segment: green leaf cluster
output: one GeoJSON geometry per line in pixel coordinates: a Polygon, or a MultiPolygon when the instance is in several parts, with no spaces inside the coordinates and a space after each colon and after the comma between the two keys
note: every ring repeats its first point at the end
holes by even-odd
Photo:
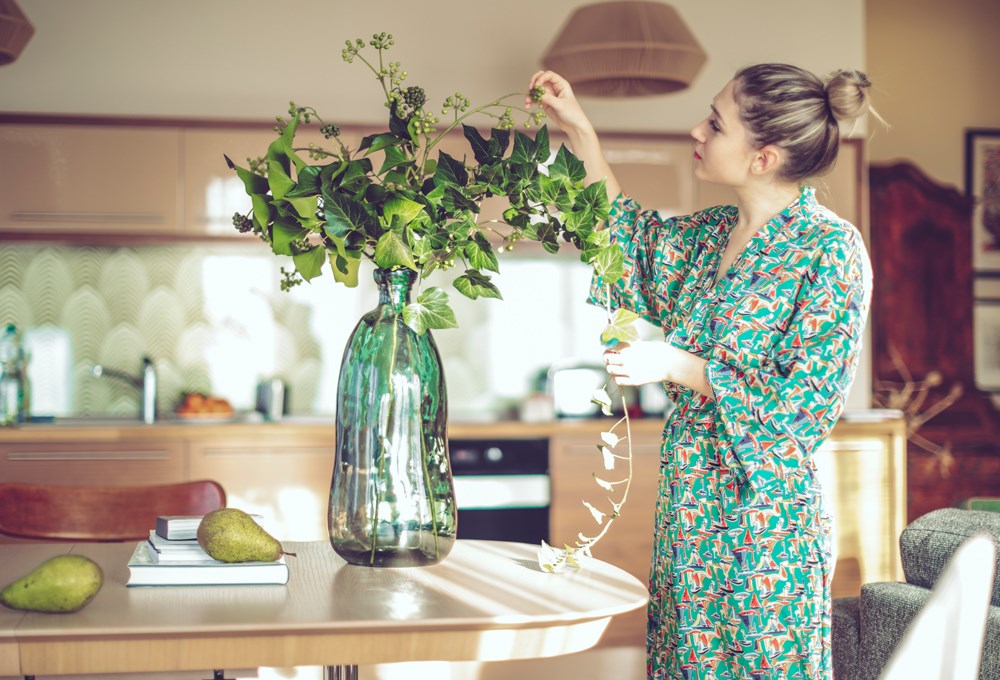
{"type": "MultiPolygon", "coordinates": [[[[504,100],[525,95],[516,93],[474,109],[457,93],[444,102],[455,118],[441,130],[426,107],[422,88],[402,86],[406,74],[396,61],[384,67],[383,53],[394,41],[374,39],[378,63],[365,59],[363,41],[348,42],[344,61],[361,61],[372,70],[387,96],[388,129],[365,137],[356,150],[343,145],[338,124],[324,122],[315,109],[291,105],[288,122],[279,118],[278,134],[262,158],[245,168],[225,159],[241,180],[252,201],[252,230],[276,255],[291,256],[297,275],[307,282],[321,275],[327,266],[337,282],[356,287],[362,258],[384,269],[412,269],[424,279],[434,271],[459,267],[462,272],[452,280],[456,291],[470,298],[502,298],[490,275],[499,271],[497,252],[524,240],[537,241],[550,254],[569,244],[609,283],[621,277],[622,255],[600,228],[607,218],[609,206],[603,181],[586,185],[584,164],[562,144],[553,154],[545,126],[533,134],[511,130],[511,108],[504,100]],[[295,137],[301,125],[315,119],[330,142],[330,148],[297,147],[295,137]],[[472,157],[455,158],[435,147],[445,135],[460,124],[472,157]],[[494,195],[507,198],[504,227],[479,220],[481,201],[494,195]],[[487,135],[465,121],[475,114],[485,114],[498,120],[487,135]],[[496,238],[488,239],[490,232],[500,234],[501,246],[495,250],[496,238]]],[[[407,323],[419,331],[456,325],[444,291],[429,289],[407,311],[407,323]]]]}

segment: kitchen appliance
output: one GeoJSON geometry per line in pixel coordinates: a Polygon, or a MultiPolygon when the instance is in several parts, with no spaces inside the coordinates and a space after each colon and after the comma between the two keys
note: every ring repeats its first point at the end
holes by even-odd
{"type": "MultiPolygon", "coordinates": [[[[622,406],[617,387],[612,382],[604,364],[586,360],[566,360],[552,365],[547,374],[547,391],[551,396],[554,415],[558,418],[593,418],[602,417],[601,407],[593,401],[593,395],[596,390],[603,388],[610,394],[612,412],[617,415],[622,415],[622,406]]],[[[639,393],[637,388],[628,386],[622,388],[632,417],[640,417],[642,413],[639,407],[639,393]]]]}
{"type": "Polygon", "coordinates": [[[549,538],[549,517],[551,493],[548,471],[548,439],[481,439],[471,440],[453,439],[448,442],[458,510],[458,539],[480,539],[538,543],[549,538]]]}
{"type": "Polygon", "coordinates": [[[288,402],[286,385],[281,379],[273,378],[259,382],[257,389],[256,410],[263,415],[266,420],[273,421],[279,421],[288,411],[287,406],[288,402]]]}

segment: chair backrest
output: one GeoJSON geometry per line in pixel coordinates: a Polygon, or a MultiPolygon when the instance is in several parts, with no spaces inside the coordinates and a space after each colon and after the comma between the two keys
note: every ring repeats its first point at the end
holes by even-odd
{"type": "Polygon", "coordinates": [[[136,540],[147,538],[159,515],[201,515],[226,506],[226,493],[216,481],[200,480],[173,484],[126,487],[91,487],[55,486],[15,483],[0,483],[0,533],[20,538],[66,541],[102,542],[136,540]]]}

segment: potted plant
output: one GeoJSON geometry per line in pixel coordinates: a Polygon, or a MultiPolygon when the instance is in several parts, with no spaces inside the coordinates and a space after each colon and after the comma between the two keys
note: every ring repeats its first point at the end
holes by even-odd
{"type": "Polygon", "coordinates": [[[392,36],[381,32],[368,41],[348,41],[341,55],[347,63],[359,62],[369,68],[385,94],[389,129],[365,137],[356,149],[347,148],[337,124],[324,119],[312,108],[291,103],[288,120],[278,117],[277,135],[264,156],[241,167],[226,159],[241,179],[252,201],[252,212],[233,216],[238,230],[255,233],[278,255],[291,257],[293,268],[283,271],[282,289],[317,278],[327,267],[337,282],[356,287],[361,259],[373,261],[380,298],[378,306],[359,321],[345,351],[337,394],[336,451],[329,514],[330,543],[348,562],[381,567],[436,563],[448,553],[455,537],[456,515],[446,437],[447,401],[438,351],[429,330],[457,326],[445,292],[434,285],[415,292],[433,271],[462,268],[452,286],[467,298],[502,297],[488,273],[498,271],[497,251],[528,238],[552,253],[568,242],[610,282],[621,276],[622,255],[599,227],[609,214],[604,181],[585,186],[583,164],[562,144],[553,156],[545,126],[533,136],[514,130],[513,110],[525,111],[529,124],[538,123],[542,113],[519,108],[524,93],[514,93],[475,108],[458,92],[443,101],[444,123],[431,111],[423,88],[404,84],[407,72],[384,56],[394,43],[392,36]],[[456,158],[437,148],[444,136],[461,125],[472,157],[456,158]],[[479,220],[481,202],[491,196],[504,196],[509,203],[502,222],[479,220]],[[318,125],[329,146],[296,146],[296,134],[304,123],[318,125]],[[468,123],[476,115],[493,118],[488,135],[468,123]]]}

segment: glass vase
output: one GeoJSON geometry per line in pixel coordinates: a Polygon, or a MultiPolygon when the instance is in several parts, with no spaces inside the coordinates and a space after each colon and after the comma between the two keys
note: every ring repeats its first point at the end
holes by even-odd
{"type": "Polygon", "coordinates": [[[429,330],[420,335],[404,323],[403,315],[417,273],[411,270],[377,270],[373,274],[379,290],[379,304],[360,319],[348,342],[342,361],[337,395],[336,450],[329,503],[328,526],[332,548],[350,564],[377,567],[408,567],[435,564],[446,557],[454,545],[457,528],[457,514],[447,441],[447,399],[445,382],[438,349],[429,330]]]}

